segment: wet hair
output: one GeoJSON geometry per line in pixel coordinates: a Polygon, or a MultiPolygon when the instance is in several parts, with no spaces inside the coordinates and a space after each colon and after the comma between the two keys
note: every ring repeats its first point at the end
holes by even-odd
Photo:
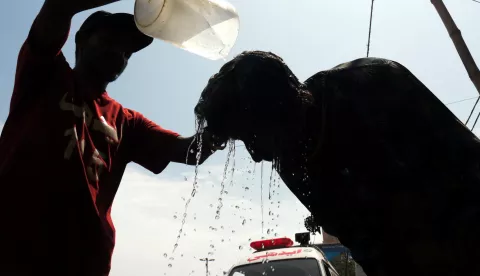
{"type": "Polygon", "coordinates": [[[225,138],[231,138],[231,130],[238,129],[238,125],[264,122],[271,124],[284,124],[293,119],[292,110],[305,102],[313,102],[311,94],[305,90],[303,85],[279,56],[269,52],[257,51],[246,51],[237,56],[222,67],[219,72],[212,77],[203,92],[195,110],[199,127],[207,127],[212,133],[225,138]]]}

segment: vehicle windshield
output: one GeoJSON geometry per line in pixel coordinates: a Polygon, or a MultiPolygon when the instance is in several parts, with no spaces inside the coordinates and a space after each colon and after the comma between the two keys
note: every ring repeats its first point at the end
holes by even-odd
{"type": "Polygon", "coordinates": [[[322,276],[319,265],[316,259],[311,258],[307,259],[292,259],[288,260],[272,261],[263,263],[259,263],[235,267],[228,276],[262,276],[266,275],[273,276],[322,276]]]}

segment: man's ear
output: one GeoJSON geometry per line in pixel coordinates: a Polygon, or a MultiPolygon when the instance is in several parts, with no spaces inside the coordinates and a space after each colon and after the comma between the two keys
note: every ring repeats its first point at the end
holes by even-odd
{"type": "Polygon", "coordinates": [[[86,34],[83,32],[80,31],[76,33],[75,38],[75,42],[77,45],[78,48],[78,45],[82,45],[85,42],[86,38],[86,34]]]}
{"type": "Polygon", "coordinates": [[[84,32],[80,32],[77,32],[75,36],[76,49],[75,56],[77,60],[79,59],[82,54],[82,50],[84,45],[86,44],[88,39],[89,39],[89,34],[84,32]]]}

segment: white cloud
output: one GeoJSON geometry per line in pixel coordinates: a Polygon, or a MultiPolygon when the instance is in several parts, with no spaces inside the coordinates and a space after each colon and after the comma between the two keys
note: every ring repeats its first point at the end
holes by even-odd
{"type": "Polygon", "coordinates": [[[225,184],[225,189],[229,193],[224,196],[220,219],[216,220],[215,215],[221,188],[220,184],[223,172],[222,166],[201,166],[199,173],[199,189],[189,206],[187,220],[176,251],[172,252],[181,223],[185,202],[191,195],[193,176],[190,172],[175,177],[155,176],[146,171],[131,166],[127,169],[113,208],[113,217],[117,231],[117,243],[112,263],[112,276],[143,275],[205,275],[205,264],[198,260],[207,256],[216,260],[210,264],[211,275],[221,275],[241,258],[249,255],[249,239],[259,239],[263,237],[286,236],[293,237],[295,232],[304,231],[303,220],[307,214],[306,210],[278,180],[272,188],[272,199],[268,200],[270,170],[264,170],[264,232],[262,233],[262,216],[260,200],[260,173],[258,167],[255,176],[250,168],[238,169],[242,166],[237,164],[233,184],[228,178],[225,184]]]}

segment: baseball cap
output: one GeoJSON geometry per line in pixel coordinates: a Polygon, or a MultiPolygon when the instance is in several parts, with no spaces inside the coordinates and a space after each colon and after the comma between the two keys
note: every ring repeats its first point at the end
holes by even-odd
{"type": "Polygon", "coordinates": [[[89,35],[91,34],[100,28],[110,28],[122,33],[122,40],[132,53],[136,52],[152,44],[153,38],[142,33],[137,27],[132,14],[124,13],[111,13],[104,11],[97,11],[88,17],[81,26],[76,35],[76,41],[78,42],[79,37],[83,35],[89,35]]]}

